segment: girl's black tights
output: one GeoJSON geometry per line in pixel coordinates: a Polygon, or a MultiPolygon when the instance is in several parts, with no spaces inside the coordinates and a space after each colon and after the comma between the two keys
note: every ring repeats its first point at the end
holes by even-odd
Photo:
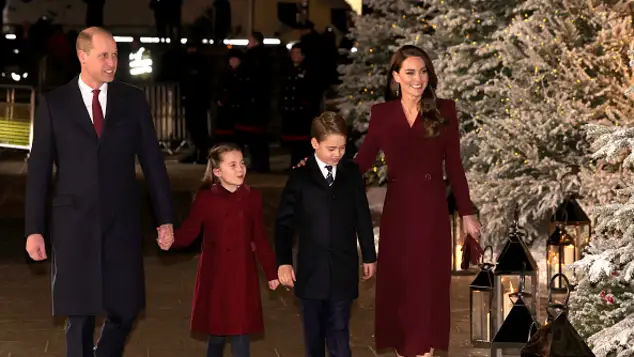
{"type": "Polygon", "coordinates": [[[243,335],[221,336],[211,335],[209,337],[207,351],[207,357],[222,357],[226,338],[230,339],[231,348],[233,357],[250,357],[250,339],[249,335],[243,335]]]}

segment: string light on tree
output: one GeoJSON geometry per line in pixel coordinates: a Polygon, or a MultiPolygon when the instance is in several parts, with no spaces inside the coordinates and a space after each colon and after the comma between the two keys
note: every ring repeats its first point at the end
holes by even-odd
{"type": "MultiPolygon", "coordinates": [[[[518,16],[497,33],[500,40],[489,43],[508,72],[513,74],[513,78],[506,77],[503,71],[486,86],[486,101],[480,101],[472,114],[478,117],[477,129],[464,135],[463,144],[477,147],[478,155],[470,155],[467,163],[469,183],[473,182],[472,197],[487,215],[482,221],[489,236],[503,237],[505,212],[513,202],[524,202],[526,208],[522,212],[522,222],[534,238],[538,237],[538,228],[530,223],[547,217],[562,199],[562,192],[553,188],[558,176],[571,165],[586,165],[589,149],[583,128],[585,121],[595,120],[598,113],[605,111],[591,106],[600,103],[611,113],[632,113],[631,103],[623,104],[622,97],[623,89],[615,93],[614,88],[622,87],[622,71],[612,57],[623,52],[616,44],[625,33],[629,40],[632,36],[631,27],[616,30],[612,36],[600,27],[612,20],[613,12],[588,7],[589,2],[574,0],[564,8],[559,0],[528,0],[518,5],[518,16]],[[596,80],[596,71],[604,69],[613,73],[602,73],[601,81],[596,80]],[[608,43],[602,55],[599,45],[602,41],[608,43]],[[598,25],[591,28],[583,27],[590,21],[598,25]],[[491,191],[496,191],[497,200],[491,200],[491,191]],[[529,12],[519,9],[523,6],[536,10],[529,12]],[[587,36],[596,36],[597,41],[588,40],[587,36]],[[606,101],[599,97],[610,94],[606,101]],[[540,192],[540,197],[535,197],[535,192],[540,192]],[[586,48],[578,43],[587,43],[586,48]],[[573,44],[569,39],[576,39],[573,44]]],[[[594,175],[595,168],[589,168],[588,173],[594,175]]],[[[595,195],[589,184],[590,196],[595,195]]],[[[496,244],[485,240],[483,244],[496,244]]]]}

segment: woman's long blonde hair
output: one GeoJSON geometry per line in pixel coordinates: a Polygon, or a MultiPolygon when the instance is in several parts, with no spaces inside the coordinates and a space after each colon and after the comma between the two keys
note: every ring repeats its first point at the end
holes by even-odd
{"type": "Polygon", "coordinates": [[[385,93],[385,100],[388,101],[401,98],[402,93],[399,89],[399,84],[393,79],[393,73],[400,70],[403,62],[408,58],[413,57],[418,57],[422,59],[428,72],[428,83],[423,93],[419,106],[419,114],[423,121],[425,132],[425,137],[435,137],[439,135],[442,127],[448,125],[448,120],[441,115],[437,104],[436,90],[438,80],[433,65],[432,60],[426,52],[418,47],[411,45],[405,45],[398,49],[393,55],[390,62],[390,68],[387,74],[387,83],[385,93]]]}
{"type": "Polygon", "coordinates": [[[238,151],[242,152],[241,148],[237,145],[232,143],[218,143],[211,148],[208,155],[208,161],[207,165],[202,181],[201,189],[208,188],[216,184],[220,183],[219,179],[214,175],[213,170],[219,168],[222,161],[225,153],[238,151]]]}

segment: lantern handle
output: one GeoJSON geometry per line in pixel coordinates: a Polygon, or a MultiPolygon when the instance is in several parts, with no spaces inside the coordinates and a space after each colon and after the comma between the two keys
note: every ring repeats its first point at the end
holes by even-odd
{"type": "Polygon", "coordinates": [[[571,285],[568,278],[563,273],[556,273],[551,279],[548,286],[548,306],[551,307],[561,308],[567,311],[571,290],[571,285]],[[566,288],[566,296],[563,304],[554,304],[552,300],[552,292],[554,288],[554,283],[556,278],[560,278],[564,280],[566,288]]]}
{"type": "Polygon", "coordinates": [[[528,338],[527,342],[528,340],[529,342],[532,337],[533,326],[534,328],[535,326],[537,331],[538,330],[542,327],[541,326],[538,321],[537,321],[533,319],[533,321],[530,326],[529,329],[528,334],[528,338]]]}
{"type": "Polygon", "coordinates": [[[520,226],[519,222],[519,218],[520,214],[519,205],[516,203],[514,206],[513,217],[513,221],[511,225],[508,230],[508,239],[514,242],[521,241],[525,240],[527,234],[524,228],[520,226]]]}
{"type": "MultiPolygon", "coordinates": [[[[576,165],[572,167],[570,171],[561,176],[559,179],[560,192],[565,192],[564,187],[564,179],[569,176],[572,175],[577,175],[580,171],[580,169],[578,165],[576,165]]],[[[564,207],[562,215],[563,217],[563,221],[562,219],[564,226],[567,222],[568,217],[568,213],[565,208],[569,205],[571,195],[567,194],[563,204],[561,207],[564,207]]]]}
{"type": "Polygon", "coordinates": [[[515,224],[519,224],[519,216],[520,214],[519,205],[517,202],[514,206],[513,213],[513,220],[515,224]]]}
{"type": "Polygon", "coordinates": [[[485,247],[481,256],[481,265],[483,266],[489,264],[487,265],[492,265],[493,257],[494,259],[493,251],[493,247],[490,245],[489,245],[485,247]],[[490,255],[491,259],[487,264],[484,259],[487,251],[490,251],[490,255]]]}
{"type": "Polygon", "coordinates": [[[563,207],[564,208],[562,214],[562,220],[557,224],[561,230],[562,229],[563,229],[567,223],[568,217],[568,213],[567,209],[566,209],[570,201],[571,200],[567,197],[564,201],[563,205],[560,207],[563,207]]]}

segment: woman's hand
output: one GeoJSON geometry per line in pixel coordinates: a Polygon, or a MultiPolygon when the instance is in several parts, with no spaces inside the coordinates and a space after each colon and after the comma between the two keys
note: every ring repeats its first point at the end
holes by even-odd
{"type": "Polygon", "coordinates": [[[280,284],[279,280],[275,279],[268,282],[269,288],[272,290],[276,290],[276,289],[280,284]]]}
{"type": "Polygon", "coordinates": [[[465,216],[462,218],[463,224],[463,229],[465,234],[469,235],[474,238],[474,239],[479,240],[480,237],[481,225],[476,216],[474,215],[468,215],[470,216],[465,216]]]}
{"type": "Polygon", "coordinates": [[[291,167],[294,169],[300,167],[305,166],[307,161],[307,157],[303,159],[300,162],[296,164],[296,166],[291,167]]]}

